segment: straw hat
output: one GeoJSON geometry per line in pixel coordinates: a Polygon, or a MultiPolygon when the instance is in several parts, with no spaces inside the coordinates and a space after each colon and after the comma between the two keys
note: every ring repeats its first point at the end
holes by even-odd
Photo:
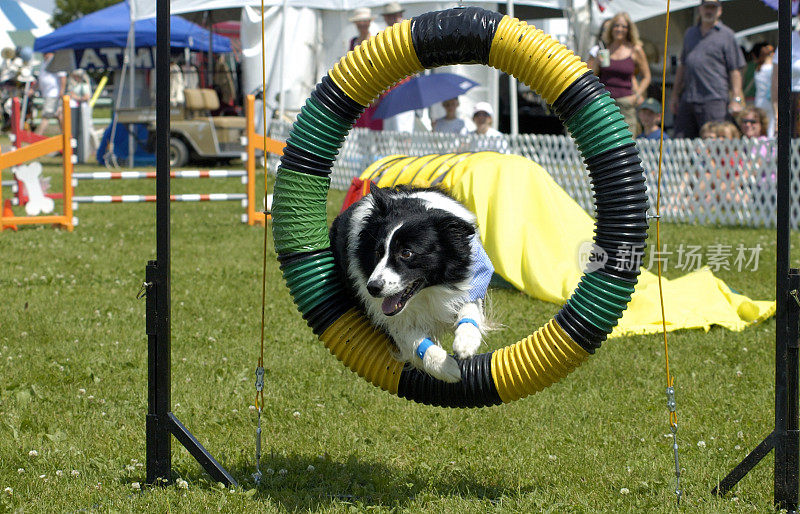
{"type": "Polygon", "coordinates": [[[354,10],[352,15],[349,19],[350,22],[367,21],[371,21],[375,18],[372,14],[370,8],[359,8],[354,10]]]}
{"type": "Polygon", "coordinates": [[[10,47],[6,47],[1,50],[0,51],[0,57],[1,57],[8,60],[12,59],[15,57],[16,53],[15,49],[10,47]]]}
{"type": "Polygon", "coordinates": [[[382,15],[389,15],[394,14],[403,13],[404,11],[403,7],[397,2],[390,2],[383,8],[382,15]]]}

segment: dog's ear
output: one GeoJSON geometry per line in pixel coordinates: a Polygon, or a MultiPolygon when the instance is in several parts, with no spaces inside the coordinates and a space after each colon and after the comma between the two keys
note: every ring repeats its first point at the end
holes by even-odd
{"type": "Polygon", "coordinates": [[[467,240],[475,234],[475,228],[472,223],[450,213],[436,209],[435,209],[430,212],[437,212],[438,215],[442,217],[441,222],[436,224],[441,226],[444,232],[452,237],[464,240],[467,240]]]}
{"type": "Polygon", "coordinates": [[[370,189],[370,194],[373,198],[373,203],[375,210],[380,212],[384,212],[388,210],[388,205],[390,196],[386,189],[378,187],[379,186],[373,184],[370,189]]]}

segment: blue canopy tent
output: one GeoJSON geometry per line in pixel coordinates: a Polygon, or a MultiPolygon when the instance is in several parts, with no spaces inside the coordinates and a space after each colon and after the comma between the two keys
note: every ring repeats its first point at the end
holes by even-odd
{"type": "MultiPolygon", "coordinates": [[[[34,50],[43,53],[64,49],[108,48],[126,48],[130,25],[130,6],[127,0],[85,16],[61,27],[46,35],[35,39],[34,50]]],[[[171,37],[171,46],[175,48],[188,48],[192,50],[205,51],[209,50],[209,34],[207,30],[178,16],[172,16],[170,25],[171,37]]],[[[156,43],[156,19],[152,18],[137,21],[134,25],[136,47],[154,47],[156,43]]],[[[214,53],[226,53],[231,51],[230,40],[224,36],[214,35],[212,49],[214,53]]]]}

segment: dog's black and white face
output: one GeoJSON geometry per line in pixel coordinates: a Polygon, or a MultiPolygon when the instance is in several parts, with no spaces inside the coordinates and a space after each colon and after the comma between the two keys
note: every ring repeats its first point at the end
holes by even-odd
{"type": "Polygon", "coordinates": [[[432,286],[459,286],[470,280],[470,240],[475,233],[474,216],[454,200],[441,192],[429,190],[394,190],[373,188],[371,195],[355,206],[348,233],[349,275],[355,278],[371,297],[381,300],[380,309],[385,316],[393,316],[400,313],[418,292],[432,286]]]}
{"type": "Polygon", "coordinates": [[[470,278],[470,265],[469,239],[474,233],[472,226],[464,220],[448,212],[437,209],[419,212],[405,202],[393,202],[387,211],[381,206],[370,215],[371,220],[362,228],[357,255],[361,269],[369,273],[366,283],[367,292],[374,297],[382,299],[381,310],[387,316],[398,314],[415,294],[426,287],[460,283],[470,278]]]}

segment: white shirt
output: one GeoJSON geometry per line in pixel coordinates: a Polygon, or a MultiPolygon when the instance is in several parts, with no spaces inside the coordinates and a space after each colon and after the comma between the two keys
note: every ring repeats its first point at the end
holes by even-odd
{"type": "MultiPolygon", "coordinates": [[[[791,53],[792,51],[791,60],[791,86],[792,92],[800,92],[800,34],[794,30],[791,35],[791,53]]],[[[778,55],[779,49],[776,49],[773,59],[773,64],[777,65],[778,61],[778,55]]]]}
{"type": "Polygon", "coordinates": [[[66,72],[60,72],[56,74],[46,71],[46,66],[49,62],[49,61],[42,64],[42,68],[40,70],[38,80],[38,86],[42,98],[49,98],[58,97],[60,90],[60,78],[66,76],[66,72]]]}

